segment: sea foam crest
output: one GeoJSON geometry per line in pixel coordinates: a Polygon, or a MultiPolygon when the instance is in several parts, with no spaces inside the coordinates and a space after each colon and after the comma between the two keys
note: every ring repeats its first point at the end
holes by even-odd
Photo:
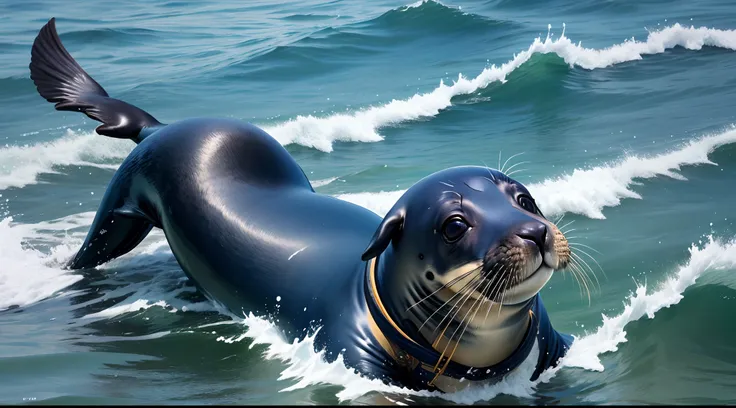
{"type": "Polygon", "coordinates": [[[535,383],[529,380],[534,369],[535,356],[531,356],[520,367],[498,384],[481,386],[475,385],[459,392],[447,394],[424,392],[416,392],[401,388],[387,386],[380,382],[366,379],[347,369],[340,358],[331,364],[325,362],[321,354],[314,352],[313,336],[302,341],[289,343],[283,340],[272,323],[251,315],[241,321],[247,328],[246,333],[231,339],[220,338],[219,341],[236,342],[248,338],[252,339],[251,347],[256,344],[268,345],[263,357],[285,361],[287,367],[278,379],[297,381],[283,390],[287,391],[320,384],[338,385],[344,388],[336,394],[340,400],[352,400],[373,391],[391,395],[398,403],[413,395],[439,397],[456,403],[467,404],[490,400],[500,394],[512,395],[523,398],[534,398],[534,389],[542,382],[547,382],[563,367],[574,367],[603,372],[604,368],[599,358],[603,354],[616,351],[619,344],[626,341],[626,325],[645,316],[653,319],[656,312],[679,303],[685,290],[694,284],[703,274],[715,271],[730,271],[732,276],[736,277],[736,242],[722,242],[711,237],[703,247],[691,246],[689,260],[648,294],[646,285],[636,287],[635,293],[625,299],[623,311],[614,317],[603,316],[603,322],[596,331],[576,338],[571,348],[558,367],[547,370],[535,383]]]}
{"type": "MultiPolygon", "coordinates": [[[[625,198],[641,198],[631,187],[635,180],[651,178],[661,175],[682,179],[675,171],[686,165],[715,164],[707,156],[718,147],[736,142],[736,129],[730,129],[724,132],[692,140],[679,149],[650,157],[630,156],[612,164],[585,169],[576,169],[572,173],[527,185],[546,215],[550,217],[567,212],[580,214],[593,218],[604,218],[602,208],[616,206],[625,198]]],[[[93,211],[35,224],[13,224],[11,217],[0,221],[0,257],[5,263],[0,272],[0,291],[10,294],[0,301],[0,309],[16,304],[25,305],[47,297],[77,280],[74,275],[60,274],[58,267],[71,256],[81,243],[86,232],[83,227],[88,226],[94,217],[93,211]],[[39,240],[53,248],[51,256],[24,245],[30,239],[39,240]],[[35,269],[39,272],[30,275],[25,272],[35,269]],[[58,280],[48,278],[59,274],[58,280]],[[67,232],[76,229],[74,233],[67,232]]],[[[405,190],[389,192],[342,194],[338,198],[360,205],[381,215],[385,214],[401,196],[405,190]]],[[[157,250],[166,243],[150,244],[157,250]]],[[[151,239],[161,234],[157,231],[153,231],[151,239]]]]}
{"type": "Polygon", "coordinates": [[[628,40],[605,49],[590,49],[574,43],[562,33],[558,39],[552,39],[548,31],[547,38],[537,37],[527,50],[522,51],[505,64],[485,68],[476,78],[466,78],[461,73],[453,84],[447,85],[443,81],[431,92],[416,94],[407,99],[395,99],[385,104],[349,113],[334,114],[326,117],[300,116],[283,123],[267,127],[265,129],[283,144],[295,143],[327,152],[332,151],[333,141],[375,142],[383,140],[377,129],[407,121],[436,116],[442,110],[452,105],[452,97],[470,94],[495,82],[505,82],[508,75],[525,63],[535,54],[556,54],[570,65],[592,70],[630,61],[642,59],[643,55],[662,53],[669,49],[679,46],[692,50],[700,50],[704,45],[736,50],[736,30],[724,30],[702,27],[687,27],[675,24],[658,31],[651,31],[645,41],[628,40]]]}
{"type": "MultiPolygon", "coordinates": [[[[244,318],[232,317],[245,327],[245,333],[231,338],[221,337],[217,340],[230,343],[251,339],[252,345],[265,344],[264,358],[282,360],[286,365],[279,379],[289,381],[291,385],[285,385],[284,392],[320,384],[338,385],[343,389],[336,394],[341,401],[360,398],[371,392],[377,392],[398,403],[411,402],[411,396],[432,396],[463,404],[489,400],[500,394],[512,395],[523,398],[534,398],[534,390],[539,382],[547,382],[563,367],[575,367],[596,371],[605,370],[599,356],[609,352],[615,352],[621,343],[626,341],[625,325],[645,317],[653,318],[660,309],[675,305],[681,300],[686,289],[694,284],[706,274],[714,273],[729,274],[732,281],[736,272],[736,241],[724,241],[709,237],[706,243],[700,246],[693,244],[689,250],[690,258],[648,294],[646,285],[640,286],[625,300],[623,311],[613,317],[603,316],[602,324],[593,332],[577,337],[569,352],[557,368],[546,371],[536,383],[528,381],[536,360],[532,357],[498,384],[481,386],[475,385],[463,391],[447,394],[420,392],[389,386],[377,381],[366,379],[346,368],[341,358],[332,363],[326,363],[322,354],[314,351],[314,335],[300,341],[289,342],[280,335],[273,323],[251,314],[244,318]]],[[[66,240],[56,234],[49,238],[48,234],[82,226],[90,221],[90,213],[84,213],[51,222],[10,226],[10,218],[0,222],[0,257],[8,262],[0,272],[0,290],[5,294],[0,305],[0,310],[10,304],[28,304],[41,299],[73,283],[80,278],[60,269],[62,263],[79,243],[61,244],[49,255],[20,246],[25,237],[66,240]]],[[[176,311],[171,304],[177,291],[164,293],[154,281],[154,285],[144,285],[125,302],[91,315],[86,318],[108,318],[157,306],[176,311]]],[[[140,263],[140,257],[155,256],[170,252],[162,236],[156,233],[157,239],[137,256],[122,258],[116,261],[116,269],[140,263]]],[[[183,311],[222,310],[216,305],[206,302],[190,305],[177,305],[183,311]]],[[[159,337],[167,333],[160,333],[150,338],[159,337]]]]}
{"type": "Polygon", "coordinates": [[[64,261],[72,255],[81,242],[76,242],[72,239],[59,239],[57,243],[49,253],[44,253],[26,245],[28,238],[37,235],[33,230],[33,225],[19,224],[13,225],[11,217],[0,220],[0,259],[2,263],[0,270],[0,311],[12,306],[23,306],[42,300],[80,280],[81,276],[60,270],[64,261]]]}
{"type": "Polygon", "coordinates": [[[38,182],[37,177],[43,173],[57,173],[58,166],[88,166],[111,169],[116,169],[119,165],[113,163],[122,161],[134,147],[133,143],[128,140],[123,140],[104,137],[98,135],[93,132],[83,132],[67,129],[64,136],[50,142],[19,146],[7,146],[0,149],[0,190],[6,189],[10,187],[21,187],[38,182]]]}
{"type": "MultiPolygon", "coordinates": [[[[284,391],[320,384],[338,385],[343,388],[336,396],[341,400],[353,400],[373,391],[389,396],[397,403],[408,403],[412,396],[431,396],[465,404],[489,400],[500,394],[504,394],[533,399],[537,383],[529,382],[535,359],[531,358],[499,384],[471,387],[458,393],[444,394],[411,391],[406,389],[388,386],[380,382],[366,379],[347,369],[340,358],[333,363],[325,363],[322,354],[314,351],[314,336],[300,342],[284,340],[272,323],[252,314],[243,319],[235,319],[246,327],[246,332],[233,338],[218,338],[226,344],[252,338],[252,344],[266,344],[265,358],[284,360],[286,367],[279,378],[291,382],[284,391]]],[[[0,290],[4,295],[0,303],[0,310],[10,305],[26,305],[42,299],[67,287],[79,279],[78,275],[69,274],[60,268],[81,242],[80,234],[63,235],[58,233],[82,228],[91,222],[92,213],[83,213],[57,220],[35,224],[12,224],[9,217],[0,222],[0,258],[6,262],[4,268],[0,269],[0,290]],[[22,245],[29,237],[58,243],[48,255],[22,245]]],[[[704,246],[691,245],[689,260],[648,294],[646,286],[637,287],[634,294],[627,298],[622,312],[612,317],[604,316],[601,326],[595,332],[578,337],[559,367],[545,372],[539,381],[549,381],[562,367],[575,367],[597,371],[605,369],[600,360],[602,354],[616,351],[619,344],[626,341],[625,325],[646,316],[652,318],[660,309],[677,304],[682,298],[684,292],[706,273],[715,272],[733,274],[736,269],[736,241],[725,242],[710,237],[704,246]]],[[[107,319],[123,314],[158,306],[174,311],[178,308],[183,311],[220,310],[208,302],[174,307],[175,294],[185,288],[165,292],[158,287],[161,282],[153,282],[152,285],[142,285],[127,301],[86,317],[107,319]]],[[[152,256],[169,255],[170,251],[161,233],[153,235],[154,241],[135,256],[127,256],[114,261],[116,268],[137,267],[152,256]]],[[[152,338],[167,334],[161,332],[152,338]]]]}
{"type": "MultiPolygon", "coordinates": [[[[355,112],[334,114],[326,117],[300,116],[279,124],[264,126],[264,129],[284,145],[294,143],[331,153],[334,141],[367,142],[377,142],[383,140],[377,129],[407,121],[436,116],[442,110],[450,106],[453,97],[472,93],[495,82],[505,82],[508,75],[536,54],[556,53],[569,64],[587,69],[597,69],[624,62],[641,59],[643,55],[661,53],[676,46],[697,50],[706,45],[734,50],[736,46],[736,30],[723,30],[701,27],[687,27],[677,24],[649,33],[646,41],[629,40],[605,49],[589,49],[575,43],[563,35],[553,40],[549,33],[543,41],[541,37],[536,38],[527,50],[521,52],[504,65],[487,67],[475,78],[467,79],[461,73],[451,86],[442,82],[431,92],[416,94],[407,99],[395,99],[385,104],[364,109],[355,112]]],[[[134,148],[130,141],[99,137],[92,132],[82,133],[69,130],[65,137],[52,142],[21,146],[7,146],[0,149],[0,190],[10,187],[20,187],[37,182],[38,175],[42,173],[53,173],[58,166],[82,165],[113,169],[118,166],[108,161],[120,162],[134,148]]]]}
{"type": "MultiPolygon", "coordinates": [[[[718,147],[736,142],[736,128],[731,128],[724,132],[695,139],[676,150],[648,157],[630,155],[616,162],[587,169],[575,169],[572,173],[552,178],[536,183],[525,184],[546,216],[551,217],[567,212],[579,214],[596,219],[604,219],[603,208],[617,206],[625,198],[642,198],[639,194],[631,189],[635,180],[653,178],[661,175],[681,180],[686,179],[675,172],[684,166],[703,164],[716,165],[707,157],[718,147]]],[[[387,212],[406,190],[398,190],[386,192],[341,194],[338,198],[363,206],[382,216],[387,212]]]]}
{"type": "MultiPolygon", "coordinates": [[[[689,249],[690,256],[687,263],[679,267],[675,273],[655,287],[654,291],[647,293],[647,285],[639,285],[625,303],[624,310],[618,315],[611,317],[603,315],[603,322],[597,330],[578,339],[574,342],[568,354],[561,362],[561,367],[575,367],[602,372],[605,368],[598,357],[604,353],[617,351],[618,345],[626,341],[625,326],[629,323],[640,319],[645,316],[652,319],[657,311],[677,304],[682,298],[685,290],[696,283],[704,273],[725,272],[729,273],[732,282],[736,275],[736,240],[725,242],[709,237],[704,246],[691,245],[689,249]]],[[[540,381],[547,381],[559,368],[546,374],[540,381]]]]}

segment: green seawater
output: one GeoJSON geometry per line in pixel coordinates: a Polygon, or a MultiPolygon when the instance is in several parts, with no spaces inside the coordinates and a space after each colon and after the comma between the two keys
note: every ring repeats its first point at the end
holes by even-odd
{"type": "Polygon", "coordinates": [[[0,403],[7,404],[426,404],[736,404],[736,206],[736,9],[730,1],[514,1],[506,0],[403,3],[398,1],[158,1],[76,2],[6,0],[0,3],[0,403]],[[95,122],[78,113],[56,111],[37,92],[29,77],[30,47],[39,28],[54,16],[62,40],[73,56],[113,96],[139,106],[166,123],[194,116],[234,117],[258,124],[279,140],[298,161],[318,191],[357,203],[383,215],[407,187],[436,170],[459,165],[515,166],[513,177],[527,185],[546,215],[563,225],[591,276],[585,284],[570,273],[556,273],[542,292],[555,328],[579,338],[564,366],[539,385],[518,378],[502,386],[437,397],[374,389],[339,366],[320,363],[308,341],[298,344],[276,337],[266,322],[255,317],[237,320],[222,314],[185,278],[160,231],[152,233],[134,252],[93,270],[69,272],[61,266],[79,248],[114,171],[134,145],[94,134],[95,122]]]}

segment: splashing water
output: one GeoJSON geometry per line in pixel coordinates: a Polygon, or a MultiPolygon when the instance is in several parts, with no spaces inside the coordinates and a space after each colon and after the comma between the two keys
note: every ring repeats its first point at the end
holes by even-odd
{"type": "MultiPolygon", "coordinates": [[[[604,68],[620,63],[642,59],[643,55],[659,54],[677,46],[696,51],[707,45],[736,51],[736,30],[722,30],[702,27],[698,28],[675,24],[658,31],[650,32],[645,42],[631,40],[603,49],[589,49],[574,43],[563,34],[558,38],[552,41],[549,31],[544,41],[538,36],[528,48],[516,55],[507,63],[486,68],[476,77],[469,79],[460,74],[452,85],[446,85],[442,80],[438,87],[428,93],[418,94],[403,100],[394,99],[388,103],[347,114],[335,114],[326,117],[300,116],[280,124],[264,126],[265,130],[285,146],[293,143],[331,153],[333,143],[337,141],[362,142],[379,142],[384,138],[378,133],[378,129],[407,121],[436,116],[442,110],[452,105],[452,97],[470,94],[497,82],[505,83],[508,75],[525,63],[535,54],[556,54],[571,66],[577,66],[588,70],[604,68]]],[[[92,132],[82,133],[68,130],[65,137],[52,142],[23,146],[10,146],[0,149],[0,189],[11,187],[21,187],[37,182],[37,176],[42,173],[53,173],[57,166],[83,165],[109,169],[117,168],[116,164],[106,163],[106,159],[123,160],[133,147],[130,141],[101,137],[92,132]]]]}
{"type": "MultiPolygon", "coordinates": [[[[708,157],[716,148],[736,142],[736,129],[732,128],[722,133],[705,136],[689,142],[679,149],[649,157],[629,156],[616,163],[585,169],[576,169],[570,174],[526,185],[537,201],[546,216],[553,217],[567,212],[579,214],[595,219],[604,219],[603,208],[618,206],[623,198],[642,198],[630,188],[635,179],[648,179],[661,175],[681,180],[687,179],[674,172],[684,166],[703,164],[715,165],[708,157]]],[[[398,190],[389,192],[341,194],[338,198],[366,207],[380,215],[384,216],[406,190],[398,190]]]]}
{"type": "Polygon", "coordinates": [[[659,54],[679,45],[691,50],[698,50],[705,46],[712,46],[736,51],[736,30],[721,30],[703,27],[697,28],[675,24],[658,31],[649,33],[646,42],[631,40],[601,50],[584,48],[580,44],[575,44],[563,34],[557,39],[552,41],[549,31],[544,41],[539,37],[535,39],[528,49],[514,56],[512,60],[500,66],[487,67],[475,78],[469,79],[460,74],[452,85],[446,85],[442,80],[439,86],[430,92],[416,95],[404,100],[393,100],[389,103],[348,114],[337,114],[322,118],[311,116],[300,116],[284,123],[264,128],[284,145],[294,143],[331,153],[333,141],[375,142],[383,140],[377,129],[407,121],[436,116],[442,110],[452,105],[452,97],[471,94],[496,82],[505,83],[508,75],[525,63],[535,54],[556,54],[568,64],[590,70],[604,68],[617,64],[642,59],[643,55],[659,54]]]}

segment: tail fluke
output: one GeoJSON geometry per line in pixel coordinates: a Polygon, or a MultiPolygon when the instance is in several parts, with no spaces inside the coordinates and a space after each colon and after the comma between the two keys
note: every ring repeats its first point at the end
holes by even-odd
{"type": "Polygon", "coordinates": [[[42,27],[32,46],[30,69],[31,77],[40,95],[50,102],[54,103],[57,110],[82,112],[92,119],[104,123],[96,128],[98,134],[116,138],[128,138],[140,143],[143,128],[163,126],[154,117],[142,110],[125,102],[110,97],[104,89],[90,76],[85,72],[64,47],[56,31],[55,18],[51,18],[47,24],[42,27]]]}

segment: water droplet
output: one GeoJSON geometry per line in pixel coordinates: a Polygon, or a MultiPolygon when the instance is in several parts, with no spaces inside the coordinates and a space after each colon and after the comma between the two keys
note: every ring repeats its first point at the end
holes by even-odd
{"type": "Polygon", "coordinates": [[[281,299],[281,296],[277,296],[276,299],[278,303],[281,299]]]}

